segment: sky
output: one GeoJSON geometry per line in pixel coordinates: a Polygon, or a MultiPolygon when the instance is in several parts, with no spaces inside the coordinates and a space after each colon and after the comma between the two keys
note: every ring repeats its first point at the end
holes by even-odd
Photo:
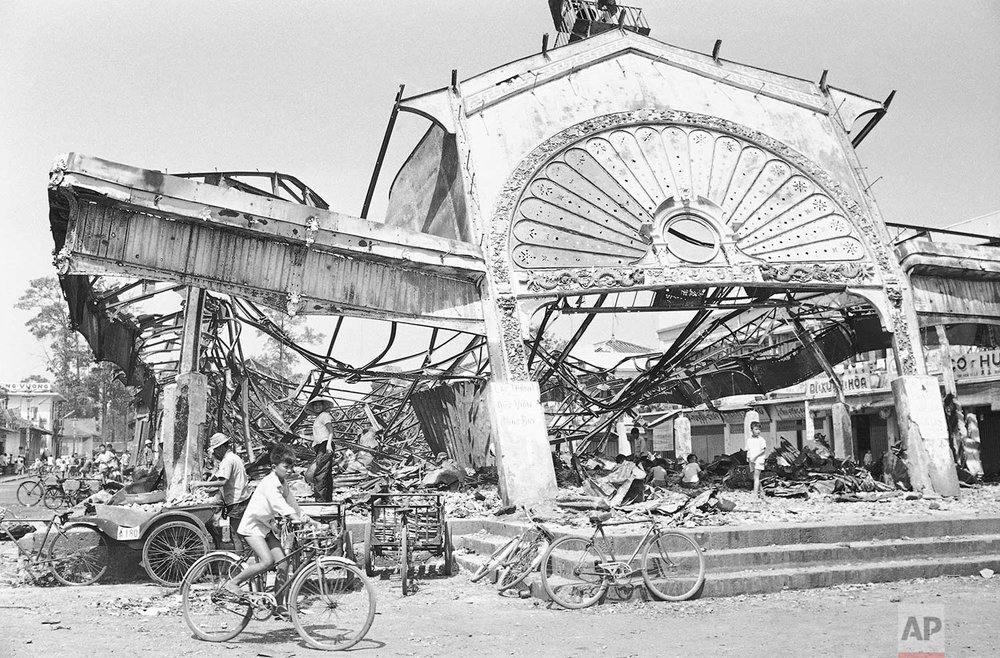
{"type": "MultiPolygon", "coordinates": [[[[58,154],[75,151],[135,166],[168,171],[277,170],[297,176],[342,213],[359,214],[398,84],[411,95],[445,86],[454,67],[462,79],[540,50],[542,33],[554,33],[546,0],[346,2],[167,1],[152,3],[128,1],[53,2],[0,0],[0,318],[0,382],[43,373],[42,349],[23,326],[28,316],[12,307],[33,278],[53,275],[46,189],[48,168],[58,154]]],[[[1000,211],[1000,83],[1000,2],[913,0],[728,0],[635,0],[645,11],[654,39],[704,53],[722,38],[722,58],[816,81],[829,68],[829,83],[879,100],[898,90],[889,113],[857,151],[885,220],[939,227],[1000,211]]],[[[427,125],[418,116],[401,115],[370,217],[380,219],[393,173],[427,125]]],[[[618,337],[654,346],[653,326],[632,316],[613,325],[603,316],[589,334],[594,341],[614,331],[618,337]]]]}

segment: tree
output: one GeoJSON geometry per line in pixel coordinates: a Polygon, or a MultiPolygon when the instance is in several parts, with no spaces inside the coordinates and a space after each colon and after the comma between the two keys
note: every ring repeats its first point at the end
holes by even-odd
{"type": "MultiPolygon", "coordinates": [[[[121,378],[120,371],[114,364],[107,362],[95,363],[89,346],[71,326],[68,309],[57,280],[53,276],[31,280],[28,288],[20,297],[15,307],[35,314],[25,323],[29,330],[45,347],[46,367],[54,377],[55,390],[67,400],[60,411],[60,417],[73,415],[77,418],[97,417],[105,441],[127,442],[127,423],[131,400],[131,396],[121,378]]],[[[33,375],[26,380],[48,381],[39,375],[33,375]]]]}
{"type": "Polygon", "coordinates": [[[89,372],[93,360],[90,348],[71,327],[68,310],[57,281],[53,276],[31,280],[29,286],[14,305],[16,309],[33,312],[33,316],[25,323],[32,335],[43,344],[47,370],[54,376],[56,389],[67,401],[67,411],[75,411],[80,418],[93,414],[93,402],[88,396],[84,379],[89,372]]]}
{"type": "MultiPolygon", "coordinates": [[[[301,373],[296,373],[296,366],[299,362],[298,354],[293,347],[263,332],[257,332],[265,338],[265,345],[258,360],[262,363],[287,380],[291,381],[301,377],[301,373]]],[[[264,313],[273,325],[277,334],[284,336],[293,343],[303,345],[312,345],[324,340],[325,335],[313,329],[306,324],[306,316],[298,315],[293,317],[277,311],[265,309],[264,313]]]]}

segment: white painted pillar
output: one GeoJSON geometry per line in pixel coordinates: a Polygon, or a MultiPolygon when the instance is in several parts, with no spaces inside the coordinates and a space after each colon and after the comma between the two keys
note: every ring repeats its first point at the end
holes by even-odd
{"type": "Polygon", "coordinates": [[[685,459],[692,452],[691,433],[691,422],[683,413],[674,418],[674,427],[675,459],[685,459]]]}
{"type": "Polygon", "coordinates": [[[518,505],[538,502],[554,498],[557,493],[557,488],[543,409],[540,402],[540,391],[538,383],[533,381],[503,382],[494,381],[489,384],[489,398],[493,442],[496,452],[500,492],[505,503],[518,505]]]}
{"type": "Polygon", "coordinates": [[[906,449],[906,460],[913,488],[918,491],[954,497],[959,496],[959,484],[948,441],[948,430],[940,399],[939,385],[936,377],[925,375],[910,375],[897,378],[891,383],[898,419],[898,431],[906,449]]]}
{"type": "Polygon", "coordinates": [[[810,400],[806,400],[803,402],[804,408],[805,427],[804,431],[803,444],[808,441],[813,441],[815,436],[815,421],[810,408],[810,400]]]}

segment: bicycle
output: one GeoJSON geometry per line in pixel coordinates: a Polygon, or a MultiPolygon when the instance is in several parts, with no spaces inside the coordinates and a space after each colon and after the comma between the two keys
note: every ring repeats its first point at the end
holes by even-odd
{"type": "Polygon", "coordinates": [[[87,585],[97,582],[106,572],[110,565],[110,550],[106,538],[92,527],[67,521],[68,513],[54,515],[51,520],[20,519],[11,515],[8,521],[9,510],[0,507],[0,530],[13,542],[22,558],[26,560],[24,569],[35,583],[41,576],[35,572],[39,567],[50,573],[63,585],[87,585]],[[7,526],[15,521],[23,523],[43,522],[47,524],[45,533],[37,551],[23,549],[7,526]],[[57,533],[49,540],[53,527],[57,533]]]}
{"type": "Polygon", "coordinates": [[[342,650],[352,647],[365,637],[374,619],[376,608],[374,587],[358,566],[337,553],[343,545],[346,528],[337,533],[307,527],[291,531],[298,545],[272,566],[271,573],[287,562],[291,567],[288,577],[274,592],[265,592],[265,573],[250,580],[251,591],[238,597],[224,589],[224,584],[241,571],[255,555],[249,547],[241,556],[228,551],[212,552],[197,560],[186,573],[181,585],[182,610],[185,621],[197,638],[212,642],[224,642],[232,639],[245,629],[252,617],[261,620],[273,616],[278,609],[277,597],[286,590],[290,619],[300,637],[312,648],[327,650],[342,650]]]}
{"type": "Polygon", "coordinates": [[[45,493],[44,475],[33,471],[32,475],[36,478],[24,481],[18,487],[16,494],[18,501],[24,506],[34,506],[41,502],[45,493]]]}
{"type": "Polygon", "coordinates": [[[521,508],[532,526],[493,552],[487,560],[470,578],[471,582],[476,582],[494,569],[498,570],[497,588],[501,593],[521,583],[540,563],[542,558],[555,536],[543,525],[532,517],[529,509],[521,508]]]}
{"type": "Polygon", "coordinates": [[[652,514],[647,514],[647,519],[606,523],[597,516],[590,517],[595,529],[590,538],[573,535],[563,537],[551,544],[541,562],[541,583],[551,600],[567,609],[582,609],[597,603],[612,586],[631,586],[631,580],[640,573],[648,590],[658,599],[668,601],[682,601],[691,598],[700,590],[705,578],[705,563],[702,549],[694,539],[680,532],[666,530],[652,514]],[[649,522],[646,533],[627,560],[617,560],[612,545],[604,531],[606,527],[628,525],[649,522]],[[641,553],[640,569],[634,569],[633,564],[641,553]],[[601,548],[607,545],[607,553],[601,548]]]}
{"type": "Polygon", "coordinates": [[[82,478],[57,479],[57,483],[46,486],[43,498],[44,505],[50,509],[55,510],[65,505],[72,507],[82,502],[91,496],[93,492],[87,482],[101,482],[97,480],[86,480],[82,478]],[[77,482],[77,487],[66,487],[66,482],[77,482]]]}

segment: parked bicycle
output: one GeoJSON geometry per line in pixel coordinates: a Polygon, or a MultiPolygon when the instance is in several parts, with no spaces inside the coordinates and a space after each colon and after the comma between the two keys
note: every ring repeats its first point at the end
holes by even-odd
{"type": "Polygon", "coordinates": [[[38,474],[35,471],[32,475],[33,479],[26,480],[18,486],[16,494],[17,499],[22,506],[34,506],[40,503],[43,499],[45,492],[46,482],[46,476],[38,474]]]}
{"type": "Polygon", "coordinates": [[[533,571],[537,569],[554,538],[553,533],[532,517],[530,509],[522,508],[531,526],[496,550],[478,570],[470,578],[471,582],[477,582],[494,569],[498,571],[497,587],[499,592],[505,591],[519,584],[533,571]]]}
{"type": "Polygon", "coordinates": [[[110,550],[106,538],[89,526],[67,521],[68,513],[54,515],[51,520],[18,519],[5,508],[0,508],[0,530],[16,547],[19,553],[25,560],[25,569],[34,582],[44,573],[49,572],[61,583],[67,585],[88,585],[98,581],[106,572],[110,564],[110,550]],[[34,541],[32,549],[25,549],[16,540],[11,530],[15,524],[46,522],[46,529],[40,543],[34,541]]]}
{"type": "Polygon", "coordinates": [[[541,562],[541,582],[550,599],[566,609],[581,609],[597,603],[611,587],[631,586],[635,577],[640,576],[648,589],[656,598],[667,601],[682,601],[693,597],[703,585],[705,577],[705,563],[702,549],[694,539],[683,533],[665,529],[656,517],[649,513],[646,519],[606,523],[597,515],[590,517],[595,529],[590,537],[564,536],[550,545],[541,562]],[[620,561],[615,555],[614,544],[605,533],[606,527],[648,523],[647,531],[628,558],[620,561]]]}
{"type": "Polygon", "coordinates": [[[100,482],[100,480],[87,480],[79,478],[57,479],[55,484],[46,485],[42,503],[49,509],[56,510],[63,506],[73,507],[84,501],[94,493],[89,482],[100,482]]]}
{"type": "Polygon", "coordinates": [[[212,552],[197,560],[186,573],[181,585],[182,609],[185,622],[199,639],[214,642],[228,641],[237,636],[253,618],[264,620],[275,614],[281,594],[287,591],[287,607],[291,621],[301,638],[312,648],[328,650],[343,650],[355,645],[365,637],[374,619],[376,608],[374,587],[358,566],[341,555],[346,527],[335,533],[329,527],[299,527],[291,532],[296,539],[291,550],[270,569],[271,574],[287,562],[290,569],[287,579],[272,592],[265,591],[265,573],[251,580],[251,591],[239,597],[225,590],[224,584],[243,570],[248,561],[255,559],[251,549],[240,555],[226,551],[212,552]]]}

